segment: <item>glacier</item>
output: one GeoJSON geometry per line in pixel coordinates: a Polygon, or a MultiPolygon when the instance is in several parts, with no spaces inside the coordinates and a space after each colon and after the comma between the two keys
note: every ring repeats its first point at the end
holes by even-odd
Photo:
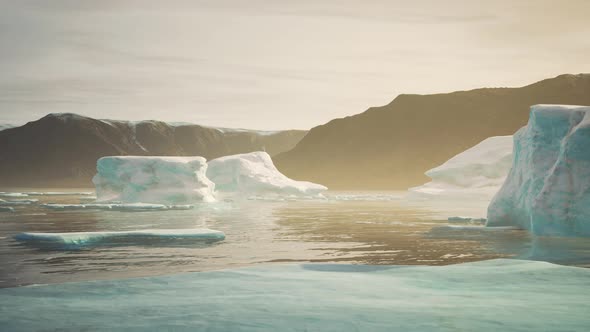
{"type": "Polygon", "coordinates": [[[263,151],[243,154],[232,155],[218,158],[209,161],[206,174],[209,179],[215,183],[216,190],[220,192],[231,193],[237,193],[256,196],[264,195],[297,196],[317,196],[327,189],[325,186],[309,182],[292,180],[284,175],[275,167],[269,154],[263,151]]]}
{"type": "Polygon", "coordinates": [[[20,242],[45,247],[50,247],[56,249],[64,249],[68,250],[103,245],[112,245],[118,243],[126,245],[134,244],[141,245],[149,244],[148,240],[160,240],[165,241],[168,245],[177,240],[220,241],[225,239],[225,234],[220,231],[203,228],[198,229],[154,229],[127,231],[108,231],[86,232],[44,233],[27,232],[16,234],[13,238],[20,242]]]}
{"type": "Polygon", "coordinates": [[[528,124],[514,135],[514,149],[512,167],[505,182],[488,207],[488,218],[487,226],[500,226],[511,225],[530,230],[535,235],[581,236],[590,236],[590,107],[584,106],[556,105],[535,105],[531,107],[528,124]]]}
{"type": "Polygon", "coordinates": [[[207,165],[206,160],[201,157],[116,156],[102,157],[97,162],[97,173],[93,179],[96,189],[97,201],[101,202],[108,201],[114,201],[126,203],[184,204],[215,201],[214,190],[214,184],[206,177],[207,165]]]}
{"type": "Polygon", "coordinates": [[[590,269],[564,266],[535,261],[499,259],[446,266],[380,266],[335,264],[260,265],[244,268],[163,276],[38,285],[0,289],[0,327],[12,332],[50,330],[151,331],[452,331],[586,331],[590,325],[590,269]]]}
{"type": "Polygon", "coordinates": [[[411,192],[438,196],[443,195],[459,195],[464,194],[471,195],[476,194],[492,198],[502,185],[510,169],[512,162],[513,136],[497,136],[487,138],[478,144],[458,154],[439,166],[424,173],[433,180],[421,186],[410,188],[411,192]]]}

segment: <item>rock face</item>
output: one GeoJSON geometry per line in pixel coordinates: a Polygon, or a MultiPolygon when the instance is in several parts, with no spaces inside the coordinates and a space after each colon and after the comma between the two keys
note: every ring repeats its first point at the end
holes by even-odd
{"type": "Polygon", "coordinates": [[[208,165],[207,174],[208,178],[215,183],[216,190],[222,192],[237,193],[249,196],[255,196],[259,195],[266,196],[270,195],[287,196],[315,196],[328,189],[321,185],[304,181],[296,181],[291,179],[280,173],[274,165],[270,156],[265,152],[253,152],[253,153],[234,155],[218,158],[210,161],[208,165]]]}
{"type": "Polygon", "coordinates": [[[133,122],[108,120],[99,120],[74,114],[50,114],[40,120],[28,123],[23,126],[0,131],[0,187],[92,187],[91,180],[96,171],[96,162],[100,157],[117,155],[200,156],[210,159],[232,154],[266,150],[272,155],[291,149],[305,135],[305,131],[260,132],[245,130],[218,129],[188,124],[172,124],[156,121],[133,122]]]}
{"type": "Polygon", "coordinates": [[[530,106],[536,104],[561,104],[590,105],[590,74],[559,76],[520,88],[488,88],[442,94],[424,95],[401,95],[385,106],[371,108],[363,113],[349,117],[333,120],[326,124],[313,128],[294,149],[273,158],[278,169],[291,178],[321,183],[333,189],[404,189],[422,184],[428,181],[424,173],[489,137],[511,135],[527,123],[530,106]],[[355,161],[351,162],[352,155],[355,161]]]}
{"type": "Polygon", "coordinates": [[[514,158],[512,168],[503,186],[489,206],[487,226],[512,225],[531,230],[536,235],[590,236],[590,107],[557,105],[536,105],[531,108],[530,119],[527,126],[519,130],[514,136],[514,158]]]}
{"type": "Polygon", "coordinates": [[[209,202],[215,200],[213,195],[214,185],[206,176],[207,164],[205,159],[201,157],[147,157],[128,156],[124,157],[103,157],[97,161],[97,173],[93,180],[96,188],[97,201],[117,201],[127,203],[140,203],[183,204],[201,202],[209,202]]]}
{"type": "Polygon", "coordinates": [[[512,164],[513,136],[498,136],[487,138],[478,144],[455,156],[439,166],[426,172],[426,175],[433,180],[421,186],[409,189],[416,192],[433,195],[476,194],[489,195],[490,199],[497,192],[504,182],[512,164]]]}

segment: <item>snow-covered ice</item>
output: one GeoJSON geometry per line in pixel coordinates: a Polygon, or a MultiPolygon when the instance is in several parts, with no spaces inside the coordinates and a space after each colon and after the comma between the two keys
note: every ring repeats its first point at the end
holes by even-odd
{"type": "Polygon", "coordinates": [[[0,289],[1,308],[0,325],[7,331],[66,330],[205,331],[507,331],[586,331],[590,325],[590,269],[562,266],[543,262],[501,259],[445,266],[377,266],[334,264],[266,265],[237,269],[153,277],[69,283],[0,289]]]}
{"type": "Polygon", "coordinates": [[[119,201],[125,203],[185,204],[200,202],[210,202],[215,200],[213,193],[214,185],[206,176],[207,164],[205,159],[201,157],[173,157],[114,156],[100,158],[97,163],[97,174],[93,179],[96,189],[97,201],[119,201]]]}
{"type": "Polygon", "coordinates": [[[488,209],[488,226],[514,225],[529,230],[539,235],[590,236],[590,107],[561,105],[536,105],[531,107],[529,122],[514,135],[514,158],[511,170],[504,184],[491,203],[488,209]]]}
{"type": "Polygon", "coordinates": [[[233,155],[218,158],[208,162],[207,177],[215,183],[216,190],[223,192],[238,193],[250,196],[272,195],[289,196],[317,196],[327,189],[325,186],[309,182],[293,180],[280,173],[273,163],[271,157],[265,152],[254,152],[250,153],[233,155]]]}
{"type": "Polygon", "coordinates": [[[20,233],[14,236],[15,240],[26,243],[39,244],[46,245],[62,249],[72,249],[102,245],[111,245],[115,243],[130,244],[146,244],[148,240],[153,239],[165,241],[184,240],[190,239],[195,240],[200,240],[219,241],[225,239],[225,234],[220,231],[203,228],[198,229],[154,229],[130,231],[108,231],[86,232],[46,233],[38,233],[30,232],[20,233]]]}
{"type": "Polygon", "coordinates": [[[10,207],[8,207],[0,206],[0,212],[13,212],[15,211],[14,208],[10,207]]]}
{"type": "Polygon", "coordinates": [[[411,188],[410,191],[429,195],[480,194],[492,197],[502,185],[511,167],[513,140],[513,136],[498,136],[488,138],[450,159],[443,164],[424,173],[433,180],[421,186],[411,188]]]}

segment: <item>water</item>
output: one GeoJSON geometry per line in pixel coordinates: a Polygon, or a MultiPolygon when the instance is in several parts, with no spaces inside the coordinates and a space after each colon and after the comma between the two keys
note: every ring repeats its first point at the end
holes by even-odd
{"type": "MultiPolygon", "coordinates": [[[[55,211],[42,207],[38,204],[14,206],[15,213],[0,213],[0,287],[159,275],[240,267],[252,265],[291,262],[330,262],[356,264],[421,265],[443,265],[495,258],[547,255],[547,247],[538,250],[538,244],[544,240],[531,237],[527,232],[516,230],[491,230],[478,226],[448,222],[446,217],[460,215],[480,217],[485,215],[486,201],[446,202],[412,198],[401,192],[377,193],[373,192],[357,193],[330,192],[325,200],[282,201],[272,200],[242,200],[228,199],[215,203],[200,205],[191,210],[180,211],[132,212],[77,210],[55,211]],[[172,239],[164,241],[155,239],[142,242],[105,244],[85,247],[75,250],[57,250],[14,240],[13,236],[21,232],[69,232],[120,231],[150,229],[188,229],[207,228],[223,231],[227,238],[222,242],[206,243],[172,239]]],[[[590,260],[590,245],[586,241],[571,239],[569,247],[576,251],[575,260],[566,251],[553,255],[555,260],[575,265],[587,266],[590,260]]],[[[39,199],[39,203],[78,203],[86,201],[92,197],[77,194],[26,197],[39,199]]],[[[26,191],[44,191],[41,189],[30,189],[26,191]]],[[[556,247],[564,247],[562,241],[556,247]]]]}

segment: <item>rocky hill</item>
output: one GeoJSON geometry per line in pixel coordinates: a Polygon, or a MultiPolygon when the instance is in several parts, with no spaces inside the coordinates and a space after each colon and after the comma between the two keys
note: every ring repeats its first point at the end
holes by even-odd
{"type": "Polygon", "coordinates": [[[283,153],[273,158],[280,171],[292,178],[324,184],[332,189],[402,189],[428,182],[425,171],[443,163],[451,157],[491,136],[510,135],[527,123],[530,106],[536,104],[559,104],[590,105],[590,74],[563,75],[518,88],[486,88],[442,94],[422,95],[400,95],[387,105],[371,108],[361,114],[334,120],[312,129],[297,145],[293,150],[283,153]]]}
{"type": "Polygon", "coordinates": [[[36,121],[30,122],[23,126],[0,131],[0,187],[92,187],[91,179],[96,172],[96,162],[98,158],[111,155],[147,155],[202,156],[209,159],[232,154],[264,150],[273,155],[289,150],[305,135],[306,131],[294,130],[271,132],[265,132],[246,130],[212,128],[191,124],[172,124],[156,121],[144,121],[136,122],[109,120],[100,120],[69,113],[63,114],[50,114],[36,121]]]}

